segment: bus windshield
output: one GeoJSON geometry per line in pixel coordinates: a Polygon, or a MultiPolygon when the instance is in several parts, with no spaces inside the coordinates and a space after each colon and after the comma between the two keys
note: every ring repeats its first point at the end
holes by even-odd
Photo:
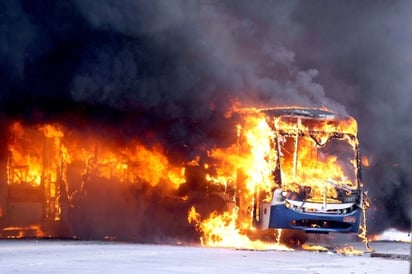
{"type": "Polygon", "coordinates": [[[280,158],[280,166],[282,186],[285,190],[296,191],[300,191],[296,188],[308,187],[311,197],[320,199],[326,195],[330,198],[336,198],[337,194],[336,189],[344,189],[350,191],[357,188],[357,170],[356,151],[346,135],[337,136],[333,135],[325,137],[325,134],[316,133],[306,134],[286,134],[278,136],[278,146],[280,158]]]}

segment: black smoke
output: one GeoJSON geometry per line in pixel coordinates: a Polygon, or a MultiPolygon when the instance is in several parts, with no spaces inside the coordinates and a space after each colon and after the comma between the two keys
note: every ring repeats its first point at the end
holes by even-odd
{"type": "Polygon", "coordinates": [[[303,35],[293,42],[295,50],[300,53],[301,61],[305,66],[315,64],[321,72],[319,79],[328,95],[346,107],[347,111],[358,119],[360,130],[359,135],[363,154],[368,156],[372,166],[363,169],[363,178],[371,198],[372,206],[369,223],[371,232],[378,232],[389,226],[409,230],[411,224],[409,214],[412,198],[412,174],[409,164],[411,157],[412,145],[410,141],[412,134],[412,120],[410,116],[412,101],[411,92],[412,84],[409,72],[412,67],[411,50],[412,43],[411,36],[412,29],[407,26],[411,17],[411,4],[407,1],[350,1],[330,3],[326,1],[320,1],[316,3],[301,3],[291,16],[300,26],[303,35]]]}
{"type": "Polygon", "coordinates": [[[222,135],[218,130],[225,125],[223,114],[237,100],[245,106],[268,106],[288,104],[310,106],[326,106],[338,111],[350,113],[358,119],[362,152],[370,158],[371,166],[364,169],[364,181],[371,197],[373,208],[371,218],[372,230],[378,232],[388,227],[409,228],[410,219],[408,214],[411,198],[411,172],[409,166],[412,130],[409,70],[411,66],[410,4],[406,1],[275,1],[157,1],[113,0],[91,1],[82,0],[62,1],[21,1],[0,2],[0,106],[6,117],[32,120],[65,119],[69,122],[84,119],[121,129],[126,134],[137,135],[151,131],[161,141],[188,154],[189,160],[195,153],[190,150],[200,144],[218,142],[222,135]]]}

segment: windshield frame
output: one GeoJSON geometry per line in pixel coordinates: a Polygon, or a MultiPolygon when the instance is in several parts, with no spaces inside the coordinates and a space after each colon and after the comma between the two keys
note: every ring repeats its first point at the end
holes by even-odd
{"type": "MultiPolygon", "coordinates": [[[[348,144],[350,146],[354,156],[346,159],[353,162],[350,164],[354,167],[350,169],[350,180],[351,184],[335,184],[332,182],[331,184],[349,191],[357,190],[361,187],[359,153],[357,137],[353,134],[333,131],[329,132],[316,130],[309,130],[311,129],[301,127],[301,117],[292,117],[296,119],[296,123],[295,128],[289,127],[285,129],[276,127],[277,122],[275,117],[275,139],[274,141],[279,155],[275,173],[277,178],[278,183],[282,186],[286,184],[284,176],[284,168],[282,162],[282,150],[281,145],[282,138],[289,137],[295,138],[296,142],[294,152],[293,167],[295,176],[299,171],[297,170],[298,166],[299,142],[299,138],[308,138],[314,142],[320,148],[324,147],[331,140],[341,141],[348,144]],[[298,153],[294,153],[297,149],[298,153]]],[[[318,119],[309,119],[315,122],[318,119]]],[[[304,186],[305,182],[301,182],[302,186],[304,186]]],[[[283,117],[279,117],[276,119],[280,119],[283,117]]]]}

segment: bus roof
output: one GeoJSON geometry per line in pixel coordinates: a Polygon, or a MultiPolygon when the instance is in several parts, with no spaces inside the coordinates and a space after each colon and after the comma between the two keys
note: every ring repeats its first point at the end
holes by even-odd
{"type": "Polygon", "coordinates": [[[261,109],[258,111],[265,114],[269,120],[275,118],[300,118],[303,120],[308,120],[315,122],[331,124],[335,125],[335,129],[343,133],[349,133],[355,135],[357,134],[357,123],[355,119],[351,116],[344,114],[337,113],[330,110],[314,108],[294,107],[278,107],[274,108],[261,109]]]}

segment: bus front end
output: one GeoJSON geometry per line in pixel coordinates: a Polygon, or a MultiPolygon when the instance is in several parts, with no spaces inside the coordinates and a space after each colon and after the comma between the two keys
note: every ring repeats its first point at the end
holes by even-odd
{"type": "Polygon", "coordinates": [[[261,203],[258,214],[262,225],[271,228],[291,229],[314,233],[327,233],[331,232],[350,233],[358,233],[361,221],[363,197],[356,122],[351,116],[338,116],[332,112],[315,109],[283,109],[268,112],[269,121],[275,133],[272,144],[278,155],[277,164],[274,174],[275,186],[270,201],[261,203]]]}

